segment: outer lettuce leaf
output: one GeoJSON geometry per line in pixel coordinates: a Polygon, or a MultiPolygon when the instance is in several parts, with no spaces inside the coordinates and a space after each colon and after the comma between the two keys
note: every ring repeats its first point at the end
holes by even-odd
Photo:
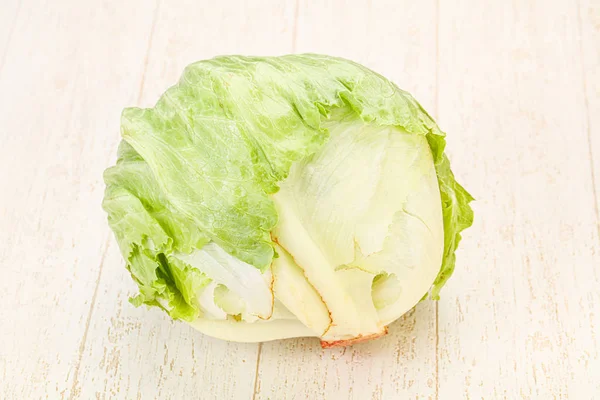
{"type": "Polygon", "coordinates": [[[278,189],[278,183],[287,177],[292,163],[315,152],[327,141],[329,133],[321,124],[337,107],[351,110],[367,123],[400,127],[411,134],[426,135],[433,154],[442,196],[445,238],[443,263],[431,293],[435,297],[454,269],[456,247],[460,239],[460,232],[472,223],[471,197],[455,180],[443,151],[445,144],[444,135],[431,118],[411,96],[381,76],[351,61],[325,56],[308,54],[270,58],[229,56],[198,62],[187,67],[179,83],[168,90],[152,109],[131,108],[124,110],[122,118],[122,143],[117,164],[105,173],[107,188],[103,205],[130,271],[140,287],[140,295],[132,301],[136,304],[162,305],[175,318],[194,319],[200,311],[195,294],[210,281],[198,269],[174,260],[172,253],[190,253],[212,241],[234,257],[263,271],[271,265],[274,254],[270,233],[279,220],[271,197],[278,189]]]}
{"type": "Polygon", "coordinates": [[[472,225],[474,217],[472,209],[469,204],[474,199],[456,180],[450,168],[450,163],[447,157],[443,152],[446,144],[443,133],[429,133],[427,137],[433,155],[440,188],[442,203],[442,211],[444,223],[444,254],[441,268],[430,292],[430,297],[435,300],[439,299],[439,292],[454,272],[456,261],[455,253],[461,239],[461,232],[472,225]]]}

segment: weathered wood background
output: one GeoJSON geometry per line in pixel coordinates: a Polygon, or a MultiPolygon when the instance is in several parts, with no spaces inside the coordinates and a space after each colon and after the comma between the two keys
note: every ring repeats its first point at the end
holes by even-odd
{"type": "Polygon", "coordinates": [[[5,399],[414,399],[600,399],[600,243],[599,230],[600,152],[600,0],[456,1],[427,0],[267,1],[177,1],[173,0],[85,1],[2,0],[0,6],[0,337],[0,398],[5,399]],[[151,106],[188,63],[220,54],[274,55],[294,52],[317,52],[348,57],[373,68],[415,95],[449,134],[449,151],[456,175],[475,196],[476,223],[466,234],[458,256],[457,270],[438,303],[424,302],[394,325],[385,339],[344,349],[321,350],[316,339],[297,339],[258,345],[228,343],[203,336],[182,323],[174,323],[157,310],[134,309],[126,300],[136,289],[127,273],[100,207],[103,192],[102,171],[115,160],[121,108],[134,105],[151,106]]]}

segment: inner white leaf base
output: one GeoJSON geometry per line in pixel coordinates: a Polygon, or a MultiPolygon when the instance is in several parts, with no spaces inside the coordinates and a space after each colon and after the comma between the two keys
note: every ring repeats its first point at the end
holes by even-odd
{"type": "MultiPolygon", "coordinates": [[[[440,269],[444,239],[440,193],[430,148],[424,136],[409,134],[399,128],[377,126],[350,117],[325,124],[331,138],[319,152],[294,164],[287,179],[282,182],[280,191],[273,196],[280,220],[271,234],[278,253],[268,273],[257,276],[255,268],[228,255],[213,243],[190,255],[182,256],[185,262],[201,270],[216,283],[227,288],[225,299],[200,305],[205,314],[190,325],[209,335],[232,341],[252,342],[304,336],[317,336],[326,344],[347,344],[385,334],[388,325],[413,307],[430,288],[440,269]],[[234,309],[239,313],[235,319],[224,308],[234,309]],[[218,304],[236,304],[227,307],[218,304]]],[[[208,293],[219,293],[213,286],[208,293]]]]}

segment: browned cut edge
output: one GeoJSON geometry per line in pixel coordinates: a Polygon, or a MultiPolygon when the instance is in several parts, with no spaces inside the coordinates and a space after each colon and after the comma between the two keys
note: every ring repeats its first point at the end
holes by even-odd
{"type": "Polygon", "coordinates": [[[368,335],[360,335],[356,337],[349,339],[333,341],[325,341],[321,340],[321,346],[323,349],[335,347],[341,347],[350,346],[355,344],[372,340],[385,336],[388,332],[387,325],[381,332],[368,335]]]}
{"type": "Polygon", "coordinates": [[[273,271],[273,262],[269,265],[269,269],[271,272],[270,288],[271,296],[271,312],[269,316],[265,317],[258,316],[259,319],[267,321],[270,320],[273,315],[274,311],[274,304],[275,298],[274,291],[275,275],[273,271]]]}

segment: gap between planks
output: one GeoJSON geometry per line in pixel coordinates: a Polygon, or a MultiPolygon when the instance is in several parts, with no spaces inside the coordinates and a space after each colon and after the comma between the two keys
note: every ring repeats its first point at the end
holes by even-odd
{"type": "Polygon", "coordinates": [[[581,14],[581,0],[576,0],[577,8],[578,31],[579,37],[579,50],[582,84],[585,115],[585,120],[587,135],[587,141],[589,154],[591,181],[592,179],[592,191],[594,204],[593,204],[597,228],[597,236],[600,244],[600,217],[598,193],[596,185],[596,172],[594,166],[594,154],[592,141],[591,124],[587,78],[584,55],[583,46],[584,37],[583,32],[583,24],[581,14]]]}
{"type": "Polygon", "coordinates": [[[300,0],[296,0],[295,5],[293,21],[292,42],[291,50],[292,54],[296,53],[297,39],[297,31],[299,12],[299,6],[300,0]]]}
{"type": "Polygon", "coordinates": [[[157,0],[153,15],[149,36],[148,43],[145,56],[139,90],[137,99],[137,103],[140,104],[141,102],[145,84],[145,80],[149,59],[150,52],[152,47],[155,28],[158,17],[160,5],[161,0],[157,0]]]}
{"type": "Polygon", "coordinates": [[[104,250],[102,254],[99,266],[99,272],[93,294],[89,311],[87,317],[84,331],[78,351],[78,360],[74,372],[73,382],[69,399],[75,399],[81,362],[83,357],[84,352],[90,325],[93,314],[93,312],[96,301],[104,263],[110,243],[110,231],[109,231],[104,241],[104,250]]]}
{"type": "Polygon", "coordinates": [[[259,342],[258,345],[257,352],[257,356],[254,381],[253,390],[252,400],[256,399],[257,392],[259,388],[259,372],[261,356],[262,348],[262,342],[259,342]]]}

